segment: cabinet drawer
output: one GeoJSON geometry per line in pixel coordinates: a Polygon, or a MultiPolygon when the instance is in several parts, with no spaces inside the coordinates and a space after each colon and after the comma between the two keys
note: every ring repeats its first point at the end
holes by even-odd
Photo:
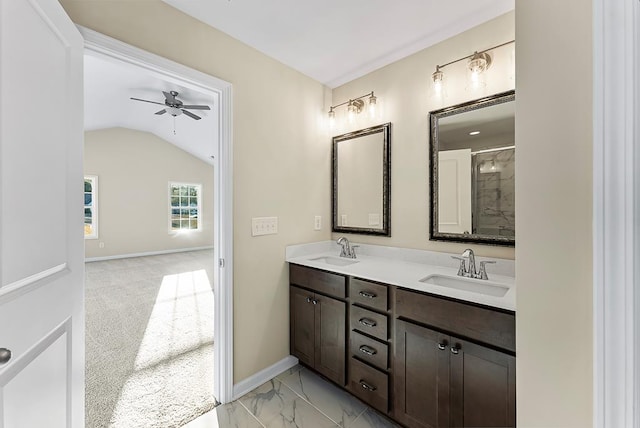
{"type": "Polygon", "coordinates": [[[290,264],[290,283],[296,285],[314,290],[324,294],[344,299],[346,295],[345,277],[335,274],[293,264],[290,264]]]}
{"type": "Polygon", "coordinates": [[[383,311],[387,311],[388,307],[387,294],[388,287],[384,285],[353,278],[350,282],[349,291],[349,295],[352,303],[356,303],[383,311]]]}
{"type": "Polygon", "coordinates": [[[349,390],[355,395],[366,403],[378,410],[386,414],[388,411],[388,375],[377,370],[351,357],[350,362],[349,390]]]}
{"type": "Polygon", "coordinates": [[[388,346],[386,343],[382,343],[353,331],[350,334],[350,348],[351,356],[356,357],[383,370],[388,370],[388,346]]]}
{"type": "Polygon", "coordinates": [[[515,352],[515,315],[485,308],[439,298],[398,288],[395,294],[395,312],[396,316],[432,326],[488,344],[504,349],[515,352]]]}
{"type": "Polygon", "coordinates": [[[356,306],[352,305],[350,311],[350,325],[352,330],[356,330],[368,334],[385,341],[388,339],[388,325],[387,316],[356,306]]]}

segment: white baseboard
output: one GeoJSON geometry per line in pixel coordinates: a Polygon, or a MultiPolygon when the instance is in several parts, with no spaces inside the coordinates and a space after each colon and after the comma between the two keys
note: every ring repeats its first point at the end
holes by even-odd
{"type": "Polygon", "coordinates": [[[131,253],[127,254],[85,258],[85,262],[90,262],[110,260],[128,258],[149,256],[167,254],[185,252],[195,251],[202,250],[213,249],[213,246],[204,246],[202,247],[196,247],[177,249],[155,251],[138,253],[131,253]]]}
{"type": "Polygon", "coordinates": [[[233,400],[236,400],[257,387],[272,379],[276,376],[298,364],[298,359],[290,355],[249,377],[239,382],[233,386],[233,400]]]}

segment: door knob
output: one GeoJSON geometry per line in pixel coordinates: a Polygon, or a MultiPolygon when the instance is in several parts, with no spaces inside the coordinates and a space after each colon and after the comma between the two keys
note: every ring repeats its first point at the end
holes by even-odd
{"type": "Polygon", "coordinates": [[[0,348],[0,365],[5,364],[9,362],[12,356],[12,354],[10,350],[5,348],[0,348]]]}

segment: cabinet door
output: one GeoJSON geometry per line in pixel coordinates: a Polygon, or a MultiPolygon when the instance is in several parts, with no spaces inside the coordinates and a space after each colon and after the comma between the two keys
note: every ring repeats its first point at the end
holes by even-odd
{"type": "Polygon", "coordinates": [[[314,333],[315,328],[314,317],[315,310],[312,302],[314,298],[313,293],[306,291],[297,287],[290,286],[290,342],[291,354],[295,356],[302,362],[312,367],[314,364],[314,348],[315,344],[314,333]]]}
{"type": "Polygon", "coordinates": [[[327,297],[315,294],[315,369],[320,373],[342,386],[345,386],[346,332],[346,303],[327,297]]]}
{"type": "Polygon", "coordinates": [[[394,377],[394,415],[397,420],[408,427],[449,427],[449,337],[429,329],[400,320],[396,320],[395,330],[396,352],[393,365],[394,377]]]}
{"type": "Polygon", "coordinates": [[[515,413],[515,357],[495,350],[454,338],[452,338],[451,351],[451,409],[452,427],[515,427],[516,420],[515,413]]]}

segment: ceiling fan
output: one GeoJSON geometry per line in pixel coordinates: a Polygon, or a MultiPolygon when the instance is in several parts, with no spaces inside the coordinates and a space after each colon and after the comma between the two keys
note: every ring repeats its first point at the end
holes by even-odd
{"type": "Polygon", "coordinates": [[[181,115],[182,113],[196,120],[200,120],[201,117],[188,111],[187,109],[203,110],[210,110],[210,107],[206,105],[186,105],[181,101],[176,98],[179,94],[177,91],[172,91],[168,92],[162,91],[165,97],[165,102],[163,103],[131,97],[129,98],[133,100],[167,106],[154,114],[161,115],[168,113],[174,117],[181,115]]]}

